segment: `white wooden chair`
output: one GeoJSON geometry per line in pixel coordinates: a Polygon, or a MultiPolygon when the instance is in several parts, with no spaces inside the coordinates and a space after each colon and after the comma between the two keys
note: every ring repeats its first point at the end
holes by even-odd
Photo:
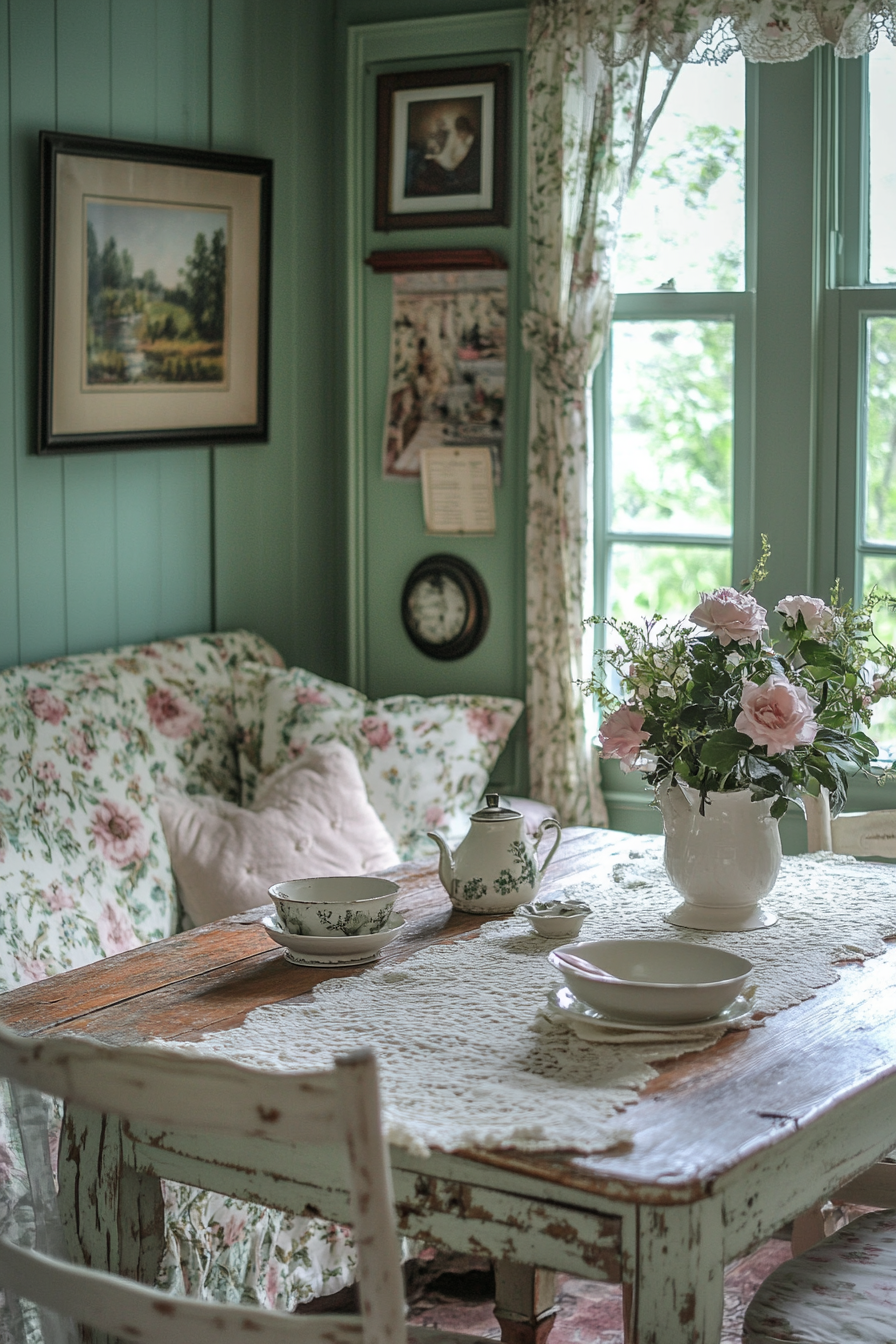
{"type": "MultiPolygon", "coordinates": [[[[792,1244],[794,1259],[783,1264],[764,1281],[746,1312],[743,1337],[745,1344],[775,1344],[783,1339],[793,1344],[812,1344],[829,1339],[837,1344],[846,1339],[867,1344],[888,1344],[896,1339],[896,1161],[892,1156],[872,1167],[834,1193],[829,1201],[808,1210],[794,1221],[792,1244]],[[839,1204],[867,1205],[879,1210],[840,1227],[839,1204]]],[[[809,852],[828,851],[859,857],[896,858],[896,810],[844,814],[832,819],[826,790],[816,799],[804,795],[809,852]]]]}
{"type": "Polygon", "coordinates": [[[841,814],[832,819],[827,790],[822,790],[820,797],[803,796],[807,825],[808,851],[813,852],[825,850],[857,857],[896,858],[896,809],[841,814]]]}
{"type": "Polygon", "coordinates": [[[99,1332],[151,1344],[243,1344],[249,1338],[265,1344],[404,1344],[409,1334],[414,1344],[470,1344],[472,1337],[421,1328],[407,1329],[399,1246],[395,1225],[391,1173],[381,1129],[376,1064],[371,1050],[361,1050],[337,1061],[333,1071],[295,1074],[273,1073],[151,1047],[115,1048],[75,1037],[23,1038],[0,1026],[0,1076],[102,1113],[165,1124],[194,1133],[224,1133],[247,1138],[268,1137],[289,1145],[346,1142],[351,1206],[358,1261],[360,1316],[327,1314],[305,1316],[177,1298],[118,1276],[63,1262],[0,1238],[0,1287],[99,1332]]]}

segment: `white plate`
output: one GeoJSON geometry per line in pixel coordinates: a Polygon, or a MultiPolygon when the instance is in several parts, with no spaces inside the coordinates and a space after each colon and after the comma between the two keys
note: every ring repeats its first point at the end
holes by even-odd
{"type": "Polygon", "coordinates": [[[653,1023],[634,1023],[610,1017],[588,1006],[576,998],[568,988],[564,987],[549,992],[548,999],[552,1008],[571,1018],[583,1018],[604,1029],[626,1033],[650,1032],[672,1036],[695,1035],[720,1027],[733,1027],[748,1019],[754,1010],[751,1004],[742,995],[715,1017],[699,1022],[672,1024],[667,1022],[653,1023]]]}
{"type": "Polygon", "coordinates": [[[376,959],[379,950],[393,940],[406,923],[400,915],[393,913],[385,928],[376,933],[349,937],[300,936],[291,934],[285,931],[276,915],[264,916],[261,921],[269,937],[286,949],[286,958],[291,964],[305,966],[346,966],[366,964],[376,959]]]}

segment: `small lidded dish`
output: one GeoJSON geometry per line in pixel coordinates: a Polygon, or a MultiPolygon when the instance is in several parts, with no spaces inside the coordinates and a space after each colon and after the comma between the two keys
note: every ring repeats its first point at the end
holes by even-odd
{"type": "Polygon", "coordinates": [[[397,885],[386,879],[365,876],[339,877],[334,876],[292,880],[271,886],[269,893],[285,933],[298,936],[351,937],[378,933],[388,925],[399,890],[397,885]]]}
{"type": "Polygon", "coordinates": [[[541,936],[550,938],[563,937],[574,937],[579,933],[586,918],[591,912],[591,907],[581,901],[566,899],[562,897],[558,899],[521,905],[517,909],[517,913],[525,917],[534,931],[541,936]]]}

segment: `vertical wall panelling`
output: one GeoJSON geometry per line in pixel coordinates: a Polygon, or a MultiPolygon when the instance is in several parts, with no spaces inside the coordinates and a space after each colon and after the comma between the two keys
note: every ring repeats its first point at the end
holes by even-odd
{"type": "MultiPolygon", "coordinates": [[[[105,453],[63,458],[66,618],[68,652],[86,651],[118,643],[116,501],[116,455],[105,453]]],[[[110,0],[80,0],[79,4],[56,3],[56,58],[57,120],[60,129],[107,137],[110,126],[110,0]],[[84,79],[85,68],[94,70],[92,79],[84,79]]]]}
{"type": "Polygon", "coordinates": [[[12,275],[10,197],[9,192],[11,177],[8,81],[9,77],[9,0],[0,0],[0,71],[3,77],[3,94],[0,98],[0,311],[7,317],[0,327],[0,666],[16,663],[19,659],[18,596],[18,560],[16,510],[16,482],[13,323],[8,319],[12,311],[12,275]]]}
{"type": "Polygon", "coordinates": [[[332,219],[330,146],[332,133],[331,9],[323,0],[212,0],[213,148],[274,158],[270,441],[267,445],[221,448],[215,453],[215,526],[217,623],[221,628],[250,623],[270,639],[287,659],[335,676],[337,578],[334,562],[337,512],[330,419],[331,235],[332,219]]]}
{"type": "Polygon", "coordinates": [[[9,95],[10,99],[11,183],[15,437],[17,469],[18,574],[20,658],[31,661],[67,648],[63,480],[62,462],[57,459],[38,459],[28,455],[35,433],[38,245],[38,205],[37,140],[39,129],[56,125],[56,49],[54,0],[10,0],[9,95]]]}
{"type": "MultiPolygon", "coordinates": [[[[496,13],[456,14],[347,27],[347,196],[346,221],[348,412],[350,527],[351,676],[370,694],[472,692],[525,695],[525,537],[528,371],[517,334],[526,298],[524,101],[526,13],[519,8],[496,13]],[[419,483],[383,480],[381,451],[388,367],[391,277],[374,275],[362,262],[372,249],[400,246],[406,248],[485,246],[497,249],[508,261],[508,368],[503,480],[496,492],[497,536],[430,538],[425,534],[419,483]],[[402,231],[401,238],[373,230],[376,76],[389,69],[470,64],[505,61],[511,69],[511,227],[402,231]],[[488,585],[492,610],[490,630],[480,647],[462,661],[445,663],[426,658],[410,644],[400,621],[400,595],[407,573],[424,555],[440,549],[458,554],[478,568],[488,585]]],[[[525,786],[525,755],[523,736],[499,775],[504,785],[525,786]]]]}
{"type": "MultiPolygon", "coordinates": [[[[160,634],[209,629],[212,624],[211,595],[211,551],[210,448],[169,449],[160,454],[160,634]]],[[[155,49],[155,87],[156,137],[159,142],[209,148],[209,0],[155,0],[156,16],[155,49]]]]}
{"type": "Polygon", "coordinates": [[[218,628],[242,624],[258,628],[294,660],[335,676],[338,518],[331,422],[332,203],[333,0],[0,0],[0,304],[9,316],[0,333],[0,664],[211,627],[215,584],[222,594],[218,628]],[[33,457],[35,424],[38,246],[37,136],[42,128],[145,141],[235,150],[275,158],[271,443],[250,448],[143,450],[44,458],[33,457]]]}

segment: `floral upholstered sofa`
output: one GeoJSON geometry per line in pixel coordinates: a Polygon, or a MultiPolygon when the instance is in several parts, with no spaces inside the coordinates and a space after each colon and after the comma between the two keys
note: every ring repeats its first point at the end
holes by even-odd
{"type": "MultiPolygon", "coordinates": [[[[0,672],[0,992],[175,934],[183,919],[159,811],[159,786],[247,803],[260,772],[304,751],[304,742],[344,737],[369,771],[371,748],[383,756],[383,821],[392,808],[394,840],[401,858],[415,857],[423,831],[408,832],[408,797],[418,795],[421,769],[439,798],[467,805],[476,799],[522,705],[483,697],[446,697],[427,703],[403,696],[373,706],[357,693],[296,669],[287,673],[277,651],[256,635],[241,631],[158,642],[109,652],[66,657],[0,672]],[[260,744],[271,742],[267,760],[260,744]]],[[[183,1186],[166,1186],[166,1247],[159,1283],[175,1292],[292,1310],[298,1303],[339,1289],[353,1280],[354,1257],[349,1233],[327,1222],[299,1218],[183,1186]]],[[[27,1223],[29,1201],[13,1099],[8,1095],[0,1105],[0,1222],[27,1223]]],[[[420,827],[443,820],[423,808],[420,827]]]]}
{"type": "MultiPolygon", "coordinates": [[[[182,918],[155,794],[160,775],[191,792],[213,793],[238,802],[234,671],[244,662],[283,666],[278,652],[254,634],[237,632],[154,643],[113,652],[61,658],[0,673],[0,989],[7,990],[176,933],[182,918]]],[[[166,1187],[167,1246],[159,1281],[173,1291],[285,1308],[350,1282],[354,1273],[351,1242],[343,1231],[319,1220],[300,1219],[185,1186],[166,1187]]],[[[16,1153],[15,1132],[8,1127],[0,1148],[0,1179],[5,1187],[4,1214],[10,1217],[18,1195],[27,1202],[25,1175],[16,1153]]]]}

